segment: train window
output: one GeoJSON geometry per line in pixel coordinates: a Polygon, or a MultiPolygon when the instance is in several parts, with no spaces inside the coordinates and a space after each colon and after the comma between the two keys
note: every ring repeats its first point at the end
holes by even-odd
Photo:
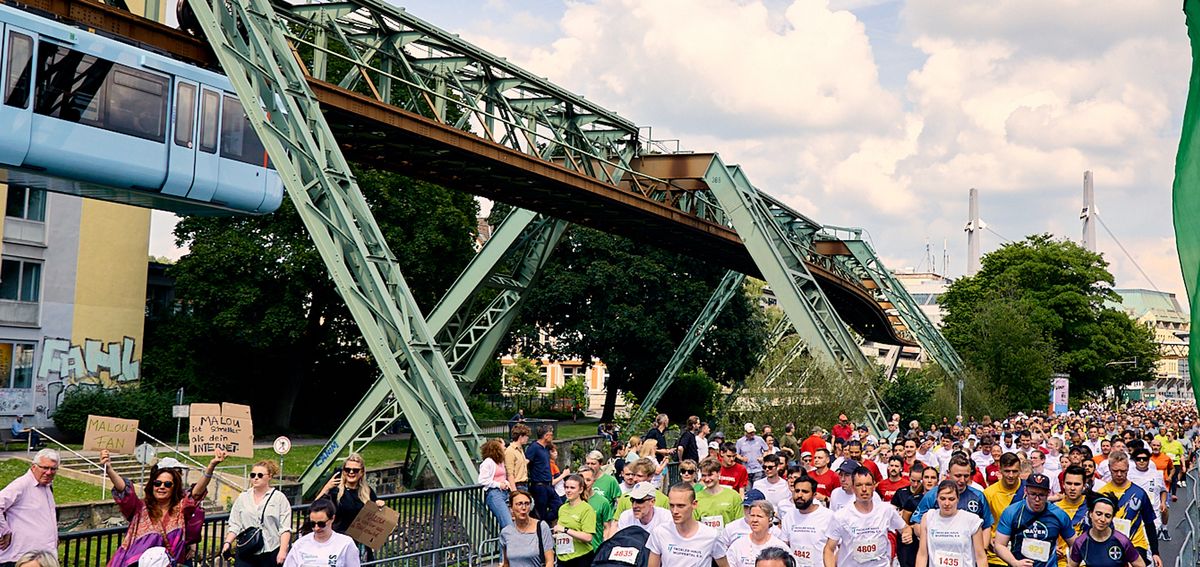
{"type": "Polygon", "coordinates": [[[174,140],[177,145],[192,148],[196,109],[195,102],[196,86],[188,84],[180,83],[177,88],[174,133],[174,140]]]}
{"type": "Polygon", "coordinates": [[[10,35],[7,58],[8,62],[5,82],[4,101],[6,105],[19,108],[27,108],[29,98],[32,69],[32,55],[33,45],[31,37],[13,31],[10,35]]]}
{"type": "Polygon", "coordinates": [[[47,42],[40,42],[34,100],[34,111],[40,114],[97,127],[154,141],[163,142],[166,120],[167,78],[121,65],[47,42]]]}
{"type": "Polygon", "coordinates": [[[214,92],[205,90],[202,95],[202,102],[200,136],[200,150],[209,153],[215,153],[217,149],[218,118],[220,98],[218,94],[214,92]]]}
{"type": "Polygon", "coordinates": [[[265,149],[250,123],[239,100],[231,96],[225,95],[222,113],[221,138],[221,153],[222,157],[260,166],[266,166],[265,149]]]}

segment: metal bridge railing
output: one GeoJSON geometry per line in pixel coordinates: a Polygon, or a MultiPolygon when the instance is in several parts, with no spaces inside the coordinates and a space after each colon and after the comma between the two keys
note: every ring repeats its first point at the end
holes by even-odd
{"type": "Polygon", "coordinates": [[[1174,567],[1190,567],[1200,564],[1200,542],[1197,538],[1197,531],[1200,527],[1200,478],[1200,468],[1194,467],[1185,475],[1188,485],[1187,489],[1190,496],[1189,502],[1184,511],[1184,518],[1180,525],[1183,530],[1183,538],[1178,556],[1175,558],[1174,567]]]}
{"type": "MultiPolygon", "coordinates": [[[[436,567],[474,565],[499,558],[498,525],[483,505],[483,489],[479,486],[407,492],[382,497],[388,506],[399,512],[399,525],[382,547],[369,558],[364,554],[364,564],[394,567],[436,567]]],[[[59,539],[59,558],[62,564],[78,567],[105,567],[110,558],[119,547],[127,530],[127,526],[61,533],[59,539]]],[[[231,564],[218,557],[228,526],[228,513],[207,515],[201,530],[201,538],[196,549],[197,566],[225,567],[231,564]]],[[[291,507],[293,533],[299,533],[305,521],[308,504],[291,507]]]]}

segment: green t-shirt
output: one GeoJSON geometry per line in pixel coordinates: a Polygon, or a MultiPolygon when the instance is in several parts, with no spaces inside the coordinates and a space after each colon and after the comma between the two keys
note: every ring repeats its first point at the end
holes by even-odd
{"type": "MultiPolygon", "coordinates": [[[[597,518],[595,510],[588,502],[581,501],[577,504],[573,505],[568,502],[560,507],[559,511],[558,524],[570,529],[594,534],[597,529],[597,518]]],[[[575,549],[570,554],[557,554],[558,559],[564,561],[585,555],[593,550],[592,543],[587,543],[571,537],[575,549]]]]}
{"type": "Polygon", "coordinates": [[[611,507],[615,505],[616,500],[622,495],[620,488],[620,483],[611,475],[605,474],[596,479],[592,488],[594,494],[599,494],[605,497],[611,507]]]}
{"type": "Polygon", "coordinates": [[[604,525],[609,522],[614,520],[612,505],[603,494],[598,493],[594,493],[588,501],[595,512],[595,516],[596,530],[592,542],[592,550],[595,551],[599,546],[603,537],[604,525]]]}
{"type": "Polygon", "coordinates": [[[697,503],[694,514],[696,519],[707,525],[720,529],[732,522],[743,517],[742,497],[739,492],[724,486],[720,493],[713,495],[706,491],[697,492],[697,503]]]}
{"type": "MultiPolygon", "coordinates": [[[[614,518],[619,518],[623,512],[632,508],[631,498],[626,494],[618,498],[614,513],[614,518]]],[[[655,500],[655,506],[664,509],[669,509],[669,500],[667,496],[660,491],[656,493],[655,500]]]]}

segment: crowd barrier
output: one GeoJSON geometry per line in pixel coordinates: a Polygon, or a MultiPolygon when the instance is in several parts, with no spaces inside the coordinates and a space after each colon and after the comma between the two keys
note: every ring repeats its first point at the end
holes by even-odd
{"type": "Polygon", "coordinates": [[[1200,468],[1193,467],[1186,476],[1187,485],[1186,489],[1190,497],[1187,507],[1183,510],[1184,518],[1180,523],[1180,527],[1184,531],[1179,553],[1175,560],[1174,567],[1192,567],[1200,564],[1200,542],[1197,538],[1197,531],[1200,527],[1200,474],[1200,468]]]}
{"type": "MultiPolygon", "coordinates": [[[[483,503],[483,488],[478,486],[407,492],[380,497],[387,505],[399,513],[398,527],[373,557],[363,554],[363,565],[405,567],[430,567],[471,566],[498,559],[498,525],[483,503]]],[[[122,526],[59,534],[59,557],[62,564],[77,567],[104,567],[111,556],[119,547],[127,528],[122,526]]],[[[202,528],[201,540],[197,547],[194,567],[224,567],[231,564],[218,557],[227,528],[228,513],[207,515],[202,528]]],[[[292,507],[293,533],[298,533],[306,517],[308,504],[292,507]]]]}

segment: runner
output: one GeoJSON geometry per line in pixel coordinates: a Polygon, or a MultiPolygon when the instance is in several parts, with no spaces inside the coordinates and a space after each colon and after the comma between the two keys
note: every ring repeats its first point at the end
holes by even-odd
{"type": "Polygon", "coordinates": [[[823,555],[825,567],[888,567],[891,560],[889,535],[902,529],[906,526],[894,507],[882,503],[875,491],[876,483],[869,470],[859,466],[851,475],[855,499],[853,503],[835,512],[828,531],[823,555]]]}
{"type": "Polygon", "coordinates": [[[924,536],[920,541],[916,564],[922,567],[966,567],[986,564],[985,541],[987,530],[980,517],[961,508],[959,504],[960,486],[956,480],[944,480],[936,487],[937,512],[925,514],[921,521],[921,531],[924,536]]]}
{"type": "Polygon", "coordinates": [[[647,542],[647,549],[650,553],[647,562],[647,567],[709,567],[714,560],[719,567],[729,567],[726,557],[726,549],[721,545],[719,530],[702,524],[695,519],[696,493],[690,485],[680,483],[671,486],[668,496],[673,524],[660,526],[653,530],[647,542]]]}
{"type": "Polygon", "coordinates": [[[887,477],[878,483],[877,490],[884,502],[891,502],[897,491],[910,485],[910,480],[904,477],[903,472],[903,458],[899,456],[893,456],[888,459],[886,470],[887,470],[887,477]]]}
{"type": "MultiPolygon", "coordinates": [[[[984,494],[990,510],[994,518],[999,518],[1002,513],[1010,506],[1025,499],[1024,486],[1020,476],[1020,458],[1015,453],[1007,452],[1001,455],[997,462],[998,466],[998,481],[990,485],[985,489],[984,494]]],[[[994,552],[995,544],[988,548],[988,564],[993,567],[1005,567],[1006,563],[994,552]]],[[[995,541],[998,525],[993,525],[991,532],[991,540],[995,541]]]]}
{"type": "Polygon", "coordinates": [[[787,480],[779,475],[786,469],[783,465],[784,459],[777,455],[767,455],[763,457],[762,468],[764,477],[754,482],[752,488],[761,492],[774,507],[778,507],[780,503],[791,498],[791,492],[787,480]]]}
{"type": "Polygon", "coordinates": [[[1145,562],[1141,555],[1126,536],[1112,528],[1116,496],[1100,493],[1091,495],[1087,508],[1091,510],[1088,515],[1091,527],[1085,534],[1077,538],[1071,548],[1067,563],[1068,567],[1078,567],[1083,564],[1092,567],[1145,567],[1145,562]]]}
{"type": "Polygon", "coordinates": [[[997,556],[1011,567],[1046,567],[1057,564],[1058,554],[1056,543],[1061,537],[1069,545],[1074,542],[1075,536],[1067,516],[1056,504],[1048,502],[1050,481],[1044,474],[1031,474],[1024,483],[1025,499],[1013,504],[1001,514],[993,547],[997,556]]]}
{"type": "Polygon", "coordinates": [[[748,507],[745,517],[748,522],[749,532],[737,538],[728,546],[727,560],[730,567],[753,567],[760,553],[765,549],[772,548],[787,549],[787,545],[771,532],[774,510],[772,505],[767,500],[757,500],[748,507]]]}
{"type": "Polygon", "coordinates": [[[661,525],[668,525],[672,523],[670,511],[657,507],[654,502],[657,491],[648,481],[636,484],[628,495],[631,500],[632,508],[622,513],[617,522],[617,531],[635,525],[648,533],[661,525]]]}
{"type": "Polygon", "coordinates": [[[1141,553],[1147,564],[1162,567],[1161,559],[1158,553],[1158,539],[1154,521],[1156,517],[1150,497],[1142,488],[1129,481],[1129,460],[1127,454],[1121,451],[1114,450],[1108,455],[1109,470],[1112,477],[1111,481],[1100,488],[1099,492],[1113,494],[1117,499],[1113,524],[1115,529],[1128,537],[1133,544],[1141,553]]]}
{"type": "Polygon", "coordinates": [[[709,527],[720,530],[727,524],[742,517],[743,513],[741,505],[742,497],[738,492],[719,482],[722,466],[717,460],[710,458],[700,464],[701,478],[704,489],[696,494],[696,518],[709,527]]]}
{"type": "Polygon", "coordinates": [[[781,513],[781,538],[787,544],[793,555],[797,567],[813,567],[822,564],[822,552],[826,539],[826,532],[834,514],[815,500],[817,484],[811,477],[803,476],[792,482],[793,506],[781,513]]]}

